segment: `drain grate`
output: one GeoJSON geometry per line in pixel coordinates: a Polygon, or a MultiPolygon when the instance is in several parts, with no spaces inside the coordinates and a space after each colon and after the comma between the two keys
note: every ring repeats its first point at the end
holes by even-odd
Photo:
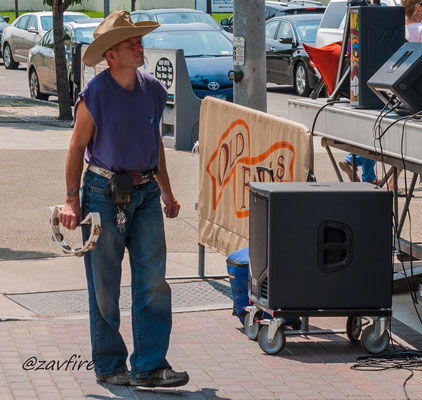
{"type": "MultiPolygon", "coordinates": [[[[203,281],[169,283],[172,290],[172,306],[173,312],[177,312],[194,310],[230,308],[232,305],[232,298],[230,284],[224,280],[207,280],[203,281]]],[[[7,295],[7,297],[22,306],[38,314],[43,315],[56,316],[83,313],[88,313],[88,290],[70,290],[72,291],[49,292],[7,295]]],[[[120,307],[122,312],[130,311],[131,307],[131,288],[126,286],[121,288],[120,307]]]]}

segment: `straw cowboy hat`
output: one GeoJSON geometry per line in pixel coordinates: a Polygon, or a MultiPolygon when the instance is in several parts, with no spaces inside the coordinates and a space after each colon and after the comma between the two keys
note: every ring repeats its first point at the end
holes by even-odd
{"type": "Polygon", "coordinates": [[[138,36],[143,36],[151,32],[161,25],[159,23],[152,21],[144,21],[133,23],[128,12],[123,10],[112,13],[98,25],[94,32],[94,40],[87,49],[83,57],[83,60],[86,65],[92,67],[105,59],[104,54],[106,51],[115,45],[127,39],[138,36]]]}

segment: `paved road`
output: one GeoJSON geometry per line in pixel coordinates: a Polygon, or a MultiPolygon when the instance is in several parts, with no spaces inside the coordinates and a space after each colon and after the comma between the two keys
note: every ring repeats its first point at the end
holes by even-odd
{"type": "Polygon", "coordinates": [[[1,94],[8,95],[15,95],[25,97],[30,97],[28,82],[28,79],[26,71],[26,64],[20,64],[18,70],[6,70],[3,63],[0,61],[0,88],[1,94]]]}
{"type": "MultiPolygon", "coordinates": [[[[0,94],[7,95],[14,95],[26,97],[30,97],[29,90],[28,79],[26,71],[26,64],[22,62],[17,70],[6,70],[3,63],[0,61],[0,94]]],[[[292,87],[284,86],[280,86],[272,84],[268,84],[268,95],[267,99],[268,105],[268,112],[278,116],[287,116],[287,102],[289,98],[296,98],[298,97],[292,87]]],[[[57,97],[51,96],[50,101],[57,101],[57,97]]]]}

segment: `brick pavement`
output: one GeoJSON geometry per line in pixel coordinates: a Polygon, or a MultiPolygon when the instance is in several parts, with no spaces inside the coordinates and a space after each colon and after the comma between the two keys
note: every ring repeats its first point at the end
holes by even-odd
{"type": "MultiPolygon", "coordinates": [[[[0,325],[0,400],[37,399],[41,400],[112,399],[235,399],[337,400],[348,399],[357,400],[364,399],[397,400],[406,399],[402,386],[410,372],[402,370],[388,370],[380,372],[363,372],[350,369],[357,356],[365,355],[359,344],[349,342],[345,335],[323,335],[308,337],[288,337],[285,349],[277,356],[270,356],[263,353],[256,342],[249,340],[242,332],[242,325],[228,310],[175,314],[168,360],[175,369],[189,371],[191,382],[185,387],[173,390],[169,389],[142,390],[132,387],[119,387],[96,383],[93,371],[86,371],[86,362],[78,371],[78,363],[69,363],[67,368],[57,369],[57,362],[61,363],[72,358],[77,361],[90,361],[89,323],[87,319],[23,321],[3,321],[0,325]],[[22,363],[31,357],[55,363],[54,370],[23,370],[22,363]]],[[[422,336],[394,319],[392,328],[398,343],[419,348],[422,343],[422,336]]],[[[422,372],[417,372],[407,385],[409,397],[413,400],[422,399],[422,372]]],[[[320,328],[344,328],[345,318],[313,318],[310,322],[320,328]]],[[[131,334],[130,317],[123,317],[121,330],[130,352],[131,334]]]]}

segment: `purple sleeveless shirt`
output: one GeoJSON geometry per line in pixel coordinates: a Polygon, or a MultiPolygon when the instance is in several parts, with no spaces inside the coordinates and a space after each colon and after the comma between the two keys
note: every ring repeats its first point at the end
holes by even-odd
{"type": "Polygon", "coordinates": [[[91,80],[81,92],[75,105],[75,116],[79,101],[83,98],[87,108],[94,122],[96,129],[95,135],[88,145],[85,151],[85,158],[86,162],[114,172],[143,172],[159,165],[160,141],[159,123],[167,100],[167,91],[158,80],[150,74],[137,71],[137,81],[135,89],[131,91],[122,88],[112,77],[110,71],[107,69],[91,80]]]}

